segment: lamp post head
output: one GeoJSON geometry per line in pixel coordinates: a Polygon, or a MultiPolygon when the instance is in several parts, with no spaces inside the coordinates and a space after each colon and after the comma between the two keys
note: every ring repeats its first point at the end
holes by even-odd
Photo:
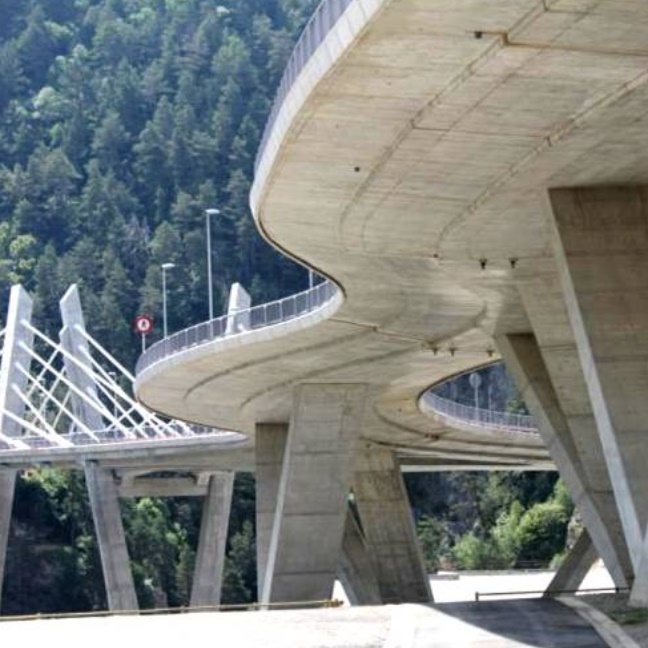
{"type": "Polygon", "coordinates": [[[221,213],[219,209],[215,208],[207,208],[209,209],[205,209],[205,213],[209,216],[219,215],[221,213]]]}
{"type": "Polygon", "coordinates": [[[168,270],[174,268],[176,264],[174,263],[169,262],[167,263],[163,263],[160,267],[164,270],[168,270]]]}

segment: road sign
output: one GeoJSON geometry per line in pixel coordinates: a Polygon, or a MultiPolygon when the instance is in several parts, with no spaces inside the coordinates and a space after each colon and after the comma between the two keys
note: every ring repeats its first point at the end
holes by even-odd
{"type": "Polygon", "coordinates": [[[135,332],[140,334],[144,336],[151,332],[153,328],[154,321],[152,317],[146,314],[142,314],[136,316],[134,320],[133,327],[135,332]]]}

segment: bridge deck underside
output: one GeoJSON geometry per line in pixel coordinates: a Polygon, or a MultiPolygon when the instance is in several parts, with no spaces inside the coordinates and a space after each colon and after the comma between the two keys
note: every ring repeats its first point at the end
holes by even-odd
{"type": "Polygon", "coordinates": [[[150,406],[178,417],[251,432],[254,421],[287,421],[292,387],[300,382],[362,382],[370,385],[369,412],[362,436],[385,445],[434,456],[536,464],[548,461],[540,441],[505,432],[453,430],[421,413],[416,400],[432,384],[495,359],[493,336],[531,330],[515,286],[516,274],[555,273],[546,200],[547,187],[644,182],[648,175],[648,130],[644,126],[648,84],[648,6],[638,0],[593,2],[567,0],[506,2],[393,0],[354,2],[304,68],[277,117],[274,131],[284,133],[277,147],[268,146],[260,161],[251,200],[259,230],[276,246],[339,282],[346,300],[332,316],[309,327],[239,344],[219,344],[162,364],[139,379],[139,396],[150,406]]]}

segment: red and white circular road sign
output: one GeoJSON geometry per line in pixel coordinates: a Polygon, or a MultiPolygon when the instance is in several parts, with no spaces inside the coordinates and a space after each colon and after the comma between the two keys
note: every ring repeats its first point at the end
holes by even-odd
{"type": "Polygon", "coordinates": [[[142,335],[146,335],[151,332],[153,328],[153,324],[154,320],[151,316],[144,314],[135,316],[133,326],[136,333],[138,333],[142,335]]]}

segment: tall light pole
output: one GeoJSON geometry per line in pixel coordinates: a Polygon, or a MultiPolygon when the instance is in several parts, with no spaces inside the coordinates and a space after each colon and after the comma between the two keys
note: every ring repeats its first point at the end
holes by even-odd
{"type": "Polygon", "coordinates": [[[169,262],[161,265],[162,273],[162,285],[163,307],[163,337],[166,338],[168,334],[167,321],[167,302],[166,279],[166,271],[171,269],[175,267],[175,264],[169,262]]]}
{"type": "Polygon", "coordinates": [[[208,292],[209,318],[210,322],[214,317],[213,308],[213,287],[212,264],[211,233],[211,216],[218,215],[220,214],[220,210],[213,208],[205,209],[206,223],[207,255],[208,292]]]}

